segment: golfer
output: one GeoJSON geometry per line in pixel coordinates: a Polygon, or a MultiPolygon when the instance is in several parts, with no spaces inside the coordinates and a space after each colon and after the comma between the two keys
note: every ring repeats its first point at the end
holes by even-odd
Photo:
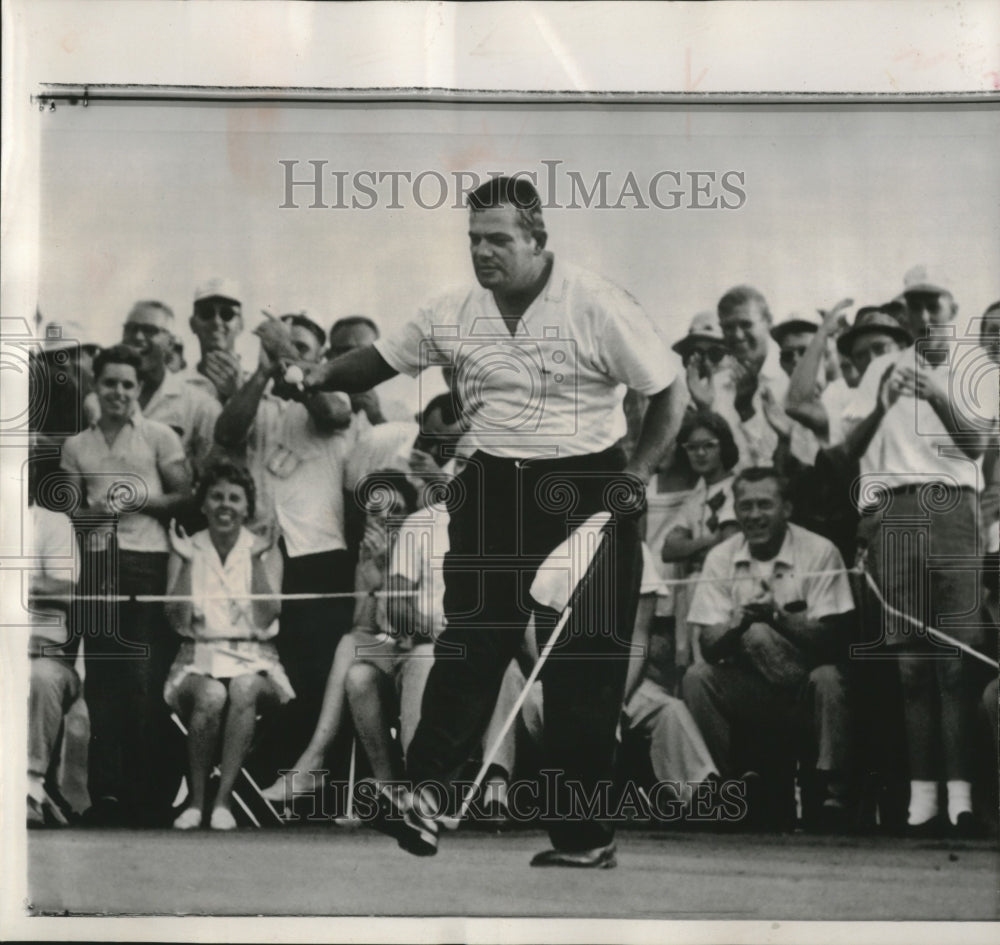
{"type": "Polygon", "coordinates": [[[614,867],[613,829],[599,803],[592,808],[578,802],[613,782],[616,727],[620,713],[641,569],[639,519],[644,509],[645,486],[679,426],[682,408],[675,359],[636,300],[608,281],[556,259],[548,249],[538,192],[527,180],[498,177],[468,194],[470,250],[478,287],[439,298],[422,309],[395,334],[306,371],[306,387],[350,393],[365,390],[401,372],[413,377],[429,366],[446,367],[473,453],[448,491],[449,549],[444,561],[446,627],[437,641],[418,728],[407,752],[407,773],[414,790],[394,820],[400,846],[417,856],[435,853],[445,790],[482,735],[495,704],[501,680],[533,613],[541,647],[554,627],[559,613],[534,602],[528,592],[539,566],[576,526],[600,510],[613,512],[608,541],[595,559],[568,623],[543,670],[546,768],[559,774],[546,780],[555,793],[538,799],[554,848],[534,856],[532,866],[614,867]],[[650,398],[641,431],[631,459],[618,445],[627,431],[622,404],[627,387],[650,398]]]}

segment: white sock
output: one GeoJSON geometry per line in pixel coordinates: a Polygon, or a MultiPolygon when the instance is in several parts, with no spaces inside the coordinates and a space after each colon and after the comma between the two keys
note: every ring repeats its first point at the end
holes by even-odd
{"type": "Polygon", "coordinates": [[[933,781],[912,780],[911,784],[908,817],[908,825],[917,826],[927,822],[938,814],[937,783],[933,781]]]}
{"type": "Polygon", "coordinates": [[[948,806],[948,815],[952,824],[956,824],[959,814],[972,811],[971,796],[971,782],[960,780],[949,780],[947,784],[948,806]]]}

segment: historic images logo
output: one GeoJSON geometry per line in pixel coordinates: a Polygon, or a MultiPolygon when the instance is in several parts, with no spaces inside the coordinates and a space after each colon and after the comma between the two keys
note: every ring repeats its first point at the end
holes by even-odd
{"type": "Polygon", "coordinates": [[[318,209],[355,210],[419,208],[432,211],[442,208],[465,209],[467,196],[489,177],[504,177],[529,180],[542,195],[542,209],[655,210],[740,210],[748,203],[745,171],[660,169],[650,174],[604,170],[583,172],[565,167],[563,160],[540,160],[540,169],[487,172],[486,177],[467,171],[408,170],[338,169],[325,159],[303,160],[279,160],[282,199],[278,209],[318,209]]]}

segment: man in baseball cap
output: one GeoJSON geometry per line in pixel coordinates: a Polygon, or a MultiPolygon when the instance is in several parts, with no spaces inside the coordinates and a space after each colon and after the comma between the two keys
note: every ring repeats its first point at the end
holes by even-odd
{"type": "Polygon", "coordinates": [[[904,274],[902,300],[906,305],[905,324],[916,341],[938,333],[934,329],[941,329],[953,322],[959,310],[954,298],[951,281],[945,274],[934,268],[918,264],[904,274]]]}
{"type": "Polygon", "coordinates": [[[215,276],[199,285],[195,292],[193,311],[189,324],[200,344],[200,358],[190,380],[207,390],[224,403],[238,390],[244,379],[239,360],[235,352],[236,341],[243,329],[241,293],[234,280],[215,276]]]}

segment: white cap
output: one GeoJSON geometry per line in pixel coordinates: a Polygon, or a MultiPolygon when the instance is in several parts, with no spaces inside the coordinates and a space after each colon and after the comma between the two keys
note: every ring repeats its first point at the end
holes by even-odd
{"type": "Polygon", "coordinates": [[[194,296],[194,301],[215,297],[223,297],[241,305],[241,293],[236,281],[222,277],[214,277],[207,280],[196,289],[194,296]]]}
{"type": "Polygon", "coordinates": [[[773,339],[780,344],[783,336],[791,332],[814,332],[819,330],[822,320],[818,314],[808,313],[804,314],[792,313],[780,322],[774,325],[770,332],[773,339]]]}
{"type": "Polygon", "coordinates": [[[922,264],[911,267],[906,273],[903,280],[904,284],[903,294],[911,292],[926,292],[952,294],[951,281],[945,274],[935,267],[931,267],[922,264]]]}

